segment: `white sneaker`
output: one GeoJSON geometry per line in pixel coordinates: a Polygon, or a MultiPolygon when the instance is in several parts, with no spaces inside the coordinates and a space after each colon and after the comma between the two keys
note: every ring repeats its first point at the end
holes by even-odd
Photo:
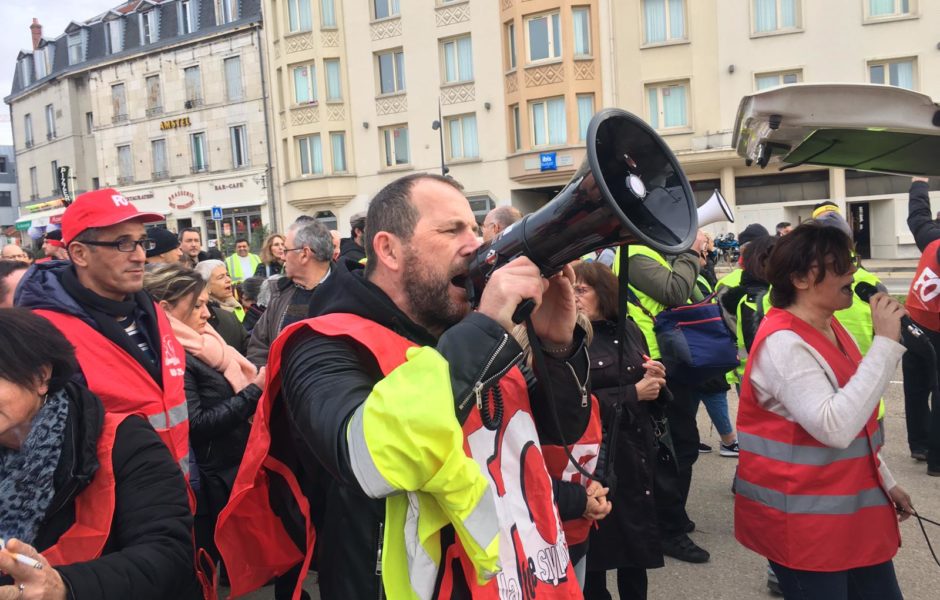
{"type": "Polygon", "coordinates": [[[737,458],[739,455],[739,445],[736,439],[732,444],[728,445],[721,443],[719,452],[720,456],[727,457],[732,457],[737,458]]]}

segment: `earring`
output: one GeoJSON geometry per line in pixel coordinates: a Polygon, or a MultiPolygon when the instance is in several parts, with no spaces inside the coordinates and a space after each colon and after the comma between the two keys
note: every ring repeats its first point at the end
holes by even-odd
{"type": "Polygon", "coordinates": [[[47,393],[42,396],[40,404],[40,408],[44,407],[47,402],[48,398],[48,393],[47,393]]]}

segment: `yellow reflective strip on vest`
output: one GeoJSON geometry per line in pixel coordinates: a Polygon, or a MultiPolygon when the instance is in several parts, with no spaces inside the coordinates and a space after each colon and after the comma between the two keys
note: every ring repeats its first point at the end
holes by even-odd
{"type": "MultiPolygon", "coordinates": [[[[628,302],[627,313],[640,329],[646,340],[652,358],[661,358],[657,340],[653,328],[653,320],[645,313],[643,308],[654,317],[668,307],[629,284],[629,288],[639,301],[642,309],[633,302],[628,302]]],[[[655,261],[665,268],[671,271],[671,267],[662,255],[646,246],[629,245],[628,260],[634,256],[645,256],[655,261]]],[[[615,275],[619,276],[620,250],[618,246],[614,262],[613,270],[615,275]]]]}

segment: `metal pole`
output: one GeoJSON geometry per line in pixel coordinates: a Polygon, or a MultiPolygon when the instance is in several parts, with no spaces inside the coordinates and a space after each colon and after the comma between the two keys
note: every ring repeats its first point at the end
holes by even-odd
{"type": "Polygon", "coordinates": [[[442,176],[446,176],[448,174],[449,170],[445,163],[445,159],[443,137],[443,132],[444,124],[442,120],[441,105],[440,98],[439,96],[438,109],[439,115],[438,122],[440,125],[438,129],[439,133],[440,151],[440,155],[442,176]]]}

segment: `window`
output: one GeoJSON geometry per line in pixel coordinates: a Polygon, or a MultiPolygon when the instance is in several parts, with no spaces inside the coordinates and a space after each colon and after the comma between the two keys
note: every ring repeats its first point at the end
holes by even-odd
{"type": "Polygon", "coordinates": [[[111,54],[121,52],[123,48],[123,22],[119,19],[109,21],[105,22],[105,31],[106,53],[111,54]]]}
{"type": "Polygon", "coordinates": [[[146,12],[140,13],[139,17],[140,29],[140,37],[142,45],[148,45],[158,41],[158,11],[151,10],[146,12]]]}
{"type": "Polygon", "coordinates": [[[118,162],[118,185],[126,185],[134,181],[133,172],[133,159],[130,145],[117,146],[118,162]]]}
{"type": "Polygon", "coordinates": [[[0,173],[4,174],[7,173],[7,157],[5,156],[0,156],[0,173]]]}
{"type": "Polygon", "coordinates": [[[342,173],[347,171],[346,157],[345,132],[330,132],[332,163],[332,169],[333,173],[342,173]]]}
{"type": "Polygon", "coordinates": [[[54,160],[51,163],[51,169],[53,186],[52,193],[53,195],[60,194],[61,192],[60,182],[59,181],[58,162],[54,160]]]}
{"type": "Polygon", "coordinates": [[[299,66],[293,68],[294,92],[294,100],[295,104],[308,104],[317,102],[317,89],[315,72],[315,66],[312,64],[299,66]]]}
{"type": "Polygon", "coordinates": [[[381,129],[381,133],[383,145],[385,165],[387,167],[392,167],[409,164],[410,160],[408,134],[408,128],[405,124],[381,129]]]}
{"type": "Polygon", "coordinates": [[[687,84],[683,83],[648,86],[647,91],[649,118],[650,125],[655,129],[685,128],[689,126],[688,113],[687,84]]]}
{"type": "Polygon", "coordinates": [[[94,123],[93,112],[87,112],[85,116],[86,118],[86,133],[90,135],[93,133],[94,123]]]}
{"type": "Polygon", "coordinates": [[[506,24],[506,32],[508,55],[508,69],[512,70],[516,68],[516,51],[515,28],[514,22],[510,22],[506,24]]]}
{"type": "Polygon", "coordinates": [[[871,18],[887,18],[907,15],[911,13],[911,0],[866,0],[868,16],[871,18]]]}
{"type": "Polygon", "coordinates": [[[373,15],[375,20],[383,19],[400,15],[399,4],[399,0],[372,0],[373,8],[373,15]]]}
{"type": "Polygon", "coordinates": [[[203,172],[208,170],[208,148],[205,132],[191,134],[192,172],[194,173],[203,172]]]}
{"type": "Polygon", "coordinates": [[[288,10],[289,32],[309,31],[311,28],[311,8],[310,4],[311,0],[287,0],[288,10]]]}
{"type": "Polygon", "coordinates": [[[324,64],[326,75],[326,100],[329,102],[342,101],[341,75],[339,59],[325,59],[324,64]]]}
{"type": "Polygon", "coordinates": [[[125,90],[125,86],[122,82],[121,84],[112,85],[112,122],[115,123],[126,121],[128,116],[127,111],[125,90]]]}
{"type": "Polygon", "coordinates": [[[802,80],[802,76],[801,71],[795,71],[770,73],[760,74],[755,76],[755,87],[758,91],[782,85],[787,85],[797,83],[802,80]]]}
{"type": "Polygon", "coordinates": [[[755,33],[760,33],[799,28],[797,0],[753,0],[753,8],[754,20],[753,27],[755,33]]]}
{"type": "Polygon", "coordinates": [[[591,56],[591,48],[590,19],[589,7],[575,7],[572,12],[573,22],[574,44],[574,54],[576,57],[581,56],[591,56]]]}
{"type": "Polygon", "coordinates": [[[69,35],[67,40],[69,65],[73,65],[81,62],[84,58],[84,45],[83,32],[81,32],[69,35]]]}
{"type": "Polygon", "coordinates": [[[520,118],[520,109],[518,104],[511,106],[513,133],[513,150],[517,151],[522,148],[521,119],[520,118]]]}
{"type": "Polygon", "coordinates": [[[404,59],[402,50],[396,50],[383,53],[377,55],[380,90],[380,94],[387,94],[403,92],[405,89],[404,59]]]}
{"type": "Polygon", "coordinates": [[[232,156],[233,168],[237,169],[248,166],[250,162],[249,157],[249,149],[248,149],[246,128],[244,125],[236,126],[230,128],[230,135],[232,151],[232,156]]]}
{"type": "Polygon", "coordinates": [[[30,56],[19,60],[19,65],[20,85],[24,88],[29,86],[32,82],[33,66],[33,61],[30,56]]]}
{"type": "Polygon", "coordinates": [[[185,35],[191,33],[196,30],[195,24],[196,22],[196,13],[194,4],[195,0],[181,0],[178,4],[178,10],[177,14],[178,22],[178,31],[180,35],[185,35]]]}
{"type": "Polygon", "coordinates": [[[477,134],[477,124],[475,116],[471,114],[446,119],[450,158],[455,160],[479,158],[479,150],[477,134]]]}
{"type": "Polygon", "coordinates": [[[12,207],[12,193],[9,191],[0,191],[0,207],[12,207]]]}
{"type": "Polygon", "coordinates": [[[685,9],[685,0],[643,0],[644,28],[644,39],[646,44],[656,44],[682,40],[686,40],[685,9]]]}
{"type": "Polygon", "coordinates": [[[54,106],[51,104],[45,106],[45,115],[47,131],[47,140],[55,139],[56,135],[55,116],[54,106]]]}
{"type": "Polygon", "coordinates": [[[579,134],[578,140],[582,141],[586,140],[587,131],[590,121],[594,114],[594,98],[593,94],[577,95],[578,120],[579,134]]]}
{"type": "Polygon", "coordinates": [[[527,19],[528,45],[528,61],[532,62],[561,57],[560,15],[556,12],[527,19]]]}
{"type": "Polygon", "coordinates": [[[567,140],[567,127],[564,97],[559,97],[530,103],[530,114],[533,131],[533,146],[540,146],[566,144],[567,140]]]}
{"type": "Polygon", "coordinates": [[[203,100],[201,85],[201,75],[199,66],[194,66],[184,69],[184,75],[186,99],[186,108],[190,108],[201,105],[203,100]]]}
{"type": "Polygon", "coordinates": [[[471,39],[468,35],[441,42],[444,65],[444,82],[449,83],[473,81],[472,48],[471,39]]]}
{"type": "Polygon", "coordinates": [[[147,117],[163,113],[162,102],[161,86],[159,74],[146,77],[145,81],[147,94],[147,117]]]}
{"type": "Polygon", "coordinates": [[[168,177],[166,141],[162,139],[151,141],[152,169],[152,177],[154,180],[161,179],[168,177]]]}
{"type": "Polygon", "coordinates": [[[31,114],[24,114],[24,138],[25,144],[27,148],[32,146],[34,142],[33,130],[32,123],[31,114]]]}
{"type": "Polygon", "coordinates": [[[298,138],[299,153],[301,172],[302,175],[318,175],[323,174],[322,147],[320,135],[317,134],[298,138]]]}
{"type": "Polygon", "coordinates": [[[334,0],[320,0],[321,14],[321,28],[324,29],[336,28],[336,20],[334,0]]]}
{"type": "Polygon", "coordinates": [[[46,46],[45,48],[36,50],[33,55],[33,60],[35,73],[37,81],[47,76],[49,72],[50,62],[48,58],[51,46],[46,46]]]}
{"type": "Polygon", "coordinates": [[[902,59],[900,60],[873,62],[869,64],[869,82],[875,84],[886,84],[911,90],[914,90],[914,74],[915,70],[914,59],[902,59]]]}
{"type": "Polygon", "coordinates": [[[238,0],[217,0],[217,11],[219,24],[229,23],[238,19],[238,0]]]}
{"type": "Polygon", "coordinates": [[[226,99],[231,102],[243,100],[244,92],[242,80],[240,57],[236,56],[228,58],[223,61],[225,76],[225,81],[226,99]]]}
{"type": "Polygon", "coordinates": [[[31,190],[31,199],[38,199],[38,176],[36,167],[31,167],[29,171],[31,190]]]}

